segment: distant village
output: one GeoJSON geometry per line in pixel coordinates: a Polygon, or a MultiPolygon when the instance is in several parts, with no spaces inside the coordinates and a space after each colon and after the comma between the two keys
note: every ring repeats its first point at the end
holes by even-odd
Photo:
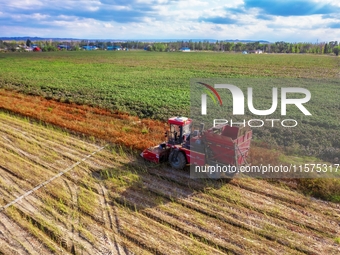
{"type": "Polygon", "coordinates": [[[95,50],[118,51],[141,50],[163,52],[173,52],[177,51],[186,52],[207,51],[224,52],[236,52],[246,54],[288,53],[301,53],[324,54],[332,54],[339,55],[340,47],[337,41],[310,43],[290,43],[281,41],[273,43],[265,42],[242,42],[218,41],[214,42],[208,41],[190,41],[162,42],[125,41],[107,41],[71,40],[58,41],[54,40],[39,40],[35,41],[29,39],[20,41],[10,40],[0,40],[0,52],[37,52],[60,51],[91,51],[95,50]]]}

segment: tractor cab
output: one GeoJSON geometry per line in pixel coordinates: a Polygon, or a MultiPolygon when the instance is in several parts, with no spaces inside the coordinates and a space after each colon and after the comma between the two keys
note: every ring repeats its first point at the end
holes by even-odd
{"type": "Polygon", "coordinates": [[[166,133],[167,141],[164,142],[156,146],[154,146],[144,150],[140,155],[145,159],[149,161],[157,163],[167,161],[172,150],[177,148],[183,148],[190,149],[190,136],[192,123],[191,119],[184,117],[173,117],[168,119],[168,124],[170,125],[170,129],[166,133]]]}
{"type": "Polygon", "coordinates": [[[190,137],[192,122],[192,120],[188,118],[184,117],[173,117],[168,119],[168,123],[170,126],[170,130],[166,132],[166,137],[168,137],[168,144],[175,145],[180,145],[187,141],[189,141],[190,137]]]}

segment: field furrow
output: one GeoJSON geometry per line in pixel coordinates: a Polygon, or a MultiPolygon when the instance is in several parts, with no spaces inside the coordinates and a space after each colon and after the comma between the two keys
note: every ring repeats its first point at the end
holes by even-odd
{"type": "MultiPolygon", "coordinates": [[[[325,239],[322,235],[316,235],[311,231],[307,231],[302,227],[283,222],[273,217],[269,217],[266,215],[257,213],[236,204],[229,204],[222,200],[214,199],[213,196],[204,196],[201,194],[194,194],[186,198],[181,198],[176,201],[184,206],[232,225],[255,233],[260,236],[264,237],[269,240],[280,243],[312,255],[313,251],[308,249],[311,243],[310,239],[319,240],[323,240],[324,248],[333,246],[333,241],[329,239],[325,239]],[[304,236],[309,236],[310,240],[304,240],[304,236]],[[197,196],[201,196],[201,199],[196,199],[197,196]],[[290,233],[288,237],[287,235],[288,229],[290,233]]],[[[158,182],[148,180],[149,189],[154,191],[158,194],[166,194],[173,198],[175,194],[170,195],[171,189],[167,189],[165,184],[154,185],[158,182]]]]}
{"type": "Polygon", "coordinates": [[[1,212],[0,215],[0,251],[4,254],[14,255],[15,254],[30,254],[35,255],[46,254],[50,253],[50,250],[42,244],[40,240],[31,234],[15,222],[11,220],[8,216],[1,212]]]}
{"type": "Polygon", "coordinates": [[[336,215],[340,213],[340,205],[334,203],[322,202],[321,200],[311,199],[313,198],[306,199],[306,196],[303,195],[288,189],[283,189],[274,185],[270,185],[269,183],[264,181],[256,182],[255,180],[246,178],[247,179],[240,179],[235,181],[232,185],[238,186],[244,189],[249,191],[253,191],[253,193],[261,194],[281,201],[287,204],[291,204],[300,206],[304,207],[308,207],[314,210],[316,213],[321,212],[325,216],[332,216],[336,215]]]}
{"type": "Polygon", "coordinates": [[[97,145],[93,143],[88,142],[84,139],[80,139],[71,135],[68,133],[52,126],[45,125],[34,122],[28,119],[16,118],[8,118],[8,115],[6,113],[0,112],[0,117],[1,123],[0,128],[7,126],[9,128],[2,130],[5,132],[9,132],[16,137],[21,135],[25,136],[29,138],[37,139],[38,141],[49,142],[56,142],[60,146],[64,146],[79,153],[79,151],[83,151],[90,152],[96,149],[97,145]],[[49,130],[52,130],[52,132],[46,132],[47,126],[49,130]],[[33,128],[35,132],[29,132],[33,128]],[[11,132],[12,129],[17,132],[11,132]]]}
{"type": "Polygon", "coordinates": [[[189,187],[200,190],[204,190],[204,192],[210,193],[212,197],[215,196],[232,203],[241,205],[250,209],[259,211],[299,225],[303,225],[307,228],[324,233],[331,233],[335,234],[339,232],[338,218],[340,217],[338,211],[339,206],[336,204],[327,202],[327,203],[316,200],[312,200],[296,192],[292,192],[282,188],[279,188],[265,181],[248,179],[235,179],[227,185],[220,189],[210,189],[211,182],[208,180],[209,188],[204,187],[205,183],[200,180],[192,180],[186,172],[182,171],[174,172],[166,171],[162,171],[153,168],[149,170],[151,174],[160,176],[185,187],[189,187]],[[304,208],[312,208],[313,213],[304,208]],[[266,189],[266,194],[260,191],[266,189]],[[320,222],[320,219],[325,219],[325,222],[320,222]],[[271,190],[275,193],[277,195],[272,195],[271,190]],[[259,192],[256,191],[259,186],[259,192]],[[285,194],[289,192],[289,196],[285,194]]]}
{"type": "MultiPolygon", "coordinates": [[[[145,163],[133,154],[119,146],[110,146],[89,158],[66,173],[5,210],[0,215],[4,220],[0,225],[0,253],[5,249],[13,253],[29,254],[171,254],[339,254],[339,245],[334,241],[340,234],[339,218],[339,208],[334,203],[327,204],[306,198],[300,194],[260,180],[236,179],[229,182],[190,178],[188,171],[176,171],[164,165],[156,167],[152,164],[145,163]]],[[[0,206],[4,206],[77,162],[99,148],[98,145],[69,134],[2,113],[0,113],[0,206]]]]}
{"type": "Polygon", "coordinates": [[[208,214],[188,207],[179,203],[164,199],[159,206],[154,208],[154,202],[157,198],[157,195],[152,193],[147,196],[143,194],[141,190],[130,191],[121,198],[116,196],[116,199],[112,193],[113,199],[123,205],[128,206],[133,210],[134,208],[144,215],[151,219],[155,220],[166,226],[170,226],[171,228],[188,236],[193,236],[197,239],[214,247],[216,247],[225,252],[230,252],[234,254],[244,254],[248,251],[248,254],[275,254],[273,253],[282,254],[288,253],[293,254],[300,254],[299,252],[292,250],[288,247],[281,246],[275,242],[271,242],[250,231],[249,232],[235,224],[231,224],[224,222],[219,219],[208,214]],[[261,248],[258,244],[263,244],[261,248]],[[240,237],[242,241],[240,244],[240,237]]]}

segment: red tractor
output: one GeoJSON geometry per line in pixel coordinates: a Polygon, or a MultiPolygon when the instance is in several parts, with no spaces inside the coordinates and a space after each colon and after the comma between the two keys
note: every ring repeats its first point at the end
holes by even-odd
{"type": "Polygon", "coordinates": [[[200,129],[192,131],[192,120],[185,117],[173,117],[168,120],[170,126],[170,130],[166,132],[167,141],[159,145],[144,150],[140,155],[146,160],[157,163],[168,161],[173,168],[178,169],[182,169],[188,164],[193,164],[197,166],[202,166],[218,164],[225,166],[234,166],[237,168],[241,165],[247,163],[246,158],[248,154],[252,137],[252,130],[248,127],[240,127],[230,126],[226,124],[216,126],[204,131],[204,124],[201,124],[200,129]]]}
{"type": "Polygon", "coordinates": [[[42,51],[39,47],[35,46],[33,49],[34,52],[41,52],[42,51]]]}

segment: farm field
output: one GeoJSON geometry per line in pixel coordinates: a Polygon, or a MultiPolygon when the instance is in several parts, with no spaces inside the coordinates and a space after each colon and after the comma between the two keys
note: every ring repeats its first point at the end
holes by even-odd
{"type": "Polygon", "coordinates": [[[21,92],[43,96],[65,102],[73,102],[123,111],[143,117],[148,117],[166,120],[171,115],[189,115],[189,83],[191,78],[230,78],[253,77],[298,78],[339,78],[340,58],[326,56],[295,54],[275,54],[249,55],[205,52],[182,53],[178,52],[153,52],[135,51],[124,52],[90,51],[88,52],[64,52],[5,54],[0,54],[0,87],[11,88],[21,92]]]}
{"type": "MultiPolygon", "coordinates": [[[[318,163],[321,159],[304,157],[300,155],[313,155],[333,163],[339,156],[339,99],[338,95],[340,58],[312,55],[249,55],[213,53],[91,52],[54,52],[38,54],[0,54],[0,254],[256,254],[340,254],[340,205],[314,199],[290,189],[283,184],[251,179],[241,179],[214,181],[189,178],[189,169],[175,171],[166,165],[155,166],[142,161],[136,153],[164,140],[165,121],[169,116],[189,115],[190,78],[227,78],[234,79],[295,78],[310,90],[314,96],[308,108],[315,115],[310,119],[299,119],[303,125],[293,133],[281,128],[254,130],[254,141],[250,153],[250,161],[254,165],[265,163],[278,164],[290,162],[309,163],[310,159],[318,163]],[[17,203],[9,204],[22,195],[26,196],[17,203]],[[42,187],[32,193],[26,193],[43,183],[42,187]],[[308,78],[322,83],[308,83],[308,78]]],[[[329,188],[331,192],[320,197],[339,202],[339,180],[286,182],[291,187],[302,185],[308,195],[311,189],[329,188]]],[[[267,108],[270,94],[261,91],[258,95],[267,108]]],[[[261,90],[265,84],[256,83],[261,90]]]]}
{"type": "Polygon", "coordinates": [[[188,170],[174,171],[166,166],[156,166],[147,164],[120,146],[107,146],[102,142],[89,139],[37,123],[32,123],[27,119],[0,112],[0,244],[0,254],[194,254],[340,254],[340,246],[339,205],[306,197],[294,191],[261,180],[245,179],[235,179],[229,182],[190,179],[188,170]],[[4,208],[7,204],[41,184],[57,175],[64,170],[65,173],[11,206],[4,208]]]}
{"type": "MultiPolygon", "coordinates": [[[[82,105],[96,106],[113,111],[125,112],[130,115],[142,118],[150,118],[165,121],[168,117],[182,115],[187,117],[190,113],[190,79],[195,78],[219,78],[232,79],[241,81],[240,87],[245,91],[250,82],[254,89],[256,97],[255,106],[267,109],[271,104],[271,90],[262,84],[262,79],[269,78],[284,79],[295,78],[298,85],[300,80],[304,87],[310,89],[313,97],[307,106],[313,117],[302,118],[300,111],[298,116],[299,124],[292,132],[282,127],[254,129],[254,138],[261,141],[265,141],[273,147],[282,147],[290,153],[313,156],[332,162],[339,156],[339,140],[334,138],[340,135],[339,118],[339,81],[340,58],[328,56],[297,54],[273,54],[249,55],[207,52],[178,53],[170,52],[146,52],[142,51],[116,52],[94,51],[92,52],[64,52],[5,54],[0,54],[0,87],[67,103],[76,103],[82,105]],[[310,83],[307,79],[314,79],[310,83]]],[[[226,107],[231,108],[232,98],[226,100],[226,107]]],[[[283,82],[279,87],[288,82],[283,82]]]]}

